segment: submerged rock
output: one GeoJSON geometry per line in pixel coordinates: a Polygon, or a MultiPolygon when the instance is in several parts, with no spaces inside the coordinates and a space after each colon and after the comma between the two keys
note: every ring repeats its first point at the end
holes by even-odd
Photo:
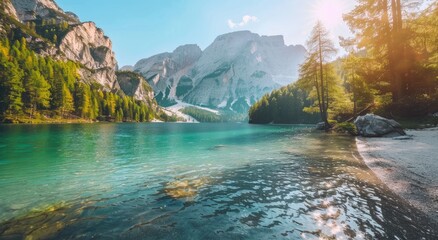
{"type": "Polygon", "coordinates": [[[368,114],[364,116],[359,116],[354,122],[358,131],[358,135],[365,137],[381,137],[390,134],[397,134],[403,136],[407,135],[406,134],[399,123],[394,120],[390,119],[383,118],[383,117],[372,114],[368,114]]]}
{"type": "Polygon", "coordinates": [[[39,209],[35,209],[27,214],[7,221],[0,224],[0,239],[56,239],[57,234],[69,226],[75,224],[80,221],[81,215],[84,209],[91,206],[93,202],[89,201],[83,203],[74,205],[63,202],[45,206],[45,207],[39,209]]]}
{"type": "Polygon", "coordinates": [[[191,198],[196,196],[198,192],[199,189],[205,185],[210,181],[206,178],[198,178],[200,179],[184,180],[179,180],[171,182],[168,183],[165,188],[165,193],[169,196],[173,198],[179,199],[180,198],[191,198]]]}

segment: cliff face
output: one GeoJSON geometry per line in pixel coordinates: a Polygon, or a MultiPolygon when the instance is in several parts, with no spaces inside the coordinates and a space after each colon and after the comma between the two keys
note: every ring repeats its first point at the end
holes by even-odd
{"type": "Polygon", "coordinates": [[[156,94],[157,100],[163,103],[169,100],[178,99],[179,92],[177,91],[181,79],[185,79],[182,77],[190,74],[189,72],[196,62],[202,55],[202,50],[196,45],[185,45],[179,47],[171,53],[162,53],[146,59],[140,60],[134,67],[134,71],[138,72],[148,80],[149,84],[153,87],[156,94]]]}
{"type": "Polygon", "coordinates": [[[80,63],[93,72],[90,77],[109,90],[119,87],[116,81],[116,74],[115,74],[117,63],[114,52],[112,50],[112,45],[111,41],[104,33],[101,29],[97,28],[93,22],[87,22],[72,26],[71,29],[60,42],[59,48],[65,55],[69,59],[80,63]]]}
{"type": "MultiPolygon", "coordinates": [[[[142,76],[136,73],[128,71],[118,71],[117,74],[117,79],[121,89],[126,95],[133,96],[136,100],[145,101],[149,101],[154,99],[154,93],[151,87],[142,76]]],[[[155,101],[154,101],[153,105],[157,105],[155,101]]]]}
{"type": "Polygon", "coordinates": [[[54,19],[58,21],[66,21],[70,23],[78,23],[79,21],[75,15],[66,13],[52,0],[10,0],[15,7],[18,18],[23,22],[36,20],[49,19],[54,19]]]}
{"type": "Polygon", "coordinates": [[[15,8],[11,2],[9,1],[11,0],[3,0],[3,6],[2,6],[4,9],[5,13],[17,20],[18,20],[18,15],[15,8]]]}
{"type": "Polygon", "coordinates": [[[241,31],[222,35],[216,38],[214,42],[202,52],[199,48],[183,46],[177,49],[172,53],[164,53],[139,61],[133,69],[144,76],[155,90],[158,101],[165,105],[175,100],[179,100],[196,105],[222,109],[228,109],[238,112],[246,112],[253,103],[265,94],[275,89],[293,82],[298,79],[298,66],[304,59],[307,50],[302,46],[286,46],[282,36],[262,36],[246,31],[241,31]]]}
{"type": "MultiPolygon", "coordinates": [[[[89,83],[99,83],[105,91],[119,92],[124,90],[120,86],[116,73],[117,69],[117,63],[115,55],[112,49],[112,42],[104,33],[102,29],[98,28],[93,22],[85,22],[81,23],[78,17],[73,13],[69,12],[65,12],[52,0],[3,0],[3,10],[7,15],[23,23],[36,23],[38,30],[38,25],[41,25],[43,21],[50,22],[50,27],[67,23],[68,27],[63,29],[57,36],[58,40],[51,43],[47,41],[43,38],[50,39],[54,37],[42,36],[41,38],[30,35],[25,35],[30,46],[39,45],[32,49],[42,55],[50,55],[56,59],[76,61],[82,65],[79,71],[82,81],[89,83]]],[[[139,100],[146,101],[153,101],[153,92],[146,90],[146,85],[139,83],[136,91],[129,91],[126,94],[134,97],[139,100]]],[[[126,87],[126,78],[120,79],[126,87]]],[[[0,24],[0,34],[2,30],[2,26],[0,24]]],[[[18,26],[10,26],[17,28],[18,26]]]]}

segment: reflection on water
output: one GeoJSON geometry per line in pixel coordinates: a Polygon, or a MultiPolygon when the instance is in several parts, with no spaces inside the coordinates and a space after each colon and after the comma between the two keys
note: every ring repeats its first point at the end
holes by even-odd
{"type": "Polygon", "coordinates": [[[3,137],[0,141],[0,152],[0,191],[9,194],[0,200],[1,219],[0,238],[26,238],[30,239],[51,238],[85,238],[196,239],[409,239],[437,239],[437,225],[387,190],[357,157],[353,138],[313,133],[303,126],[282,126],[216,125],[202,124],[196,125],[136,124],[114,125],[70,126],[53,126],[40,129],[29,126],[0,129],[3,137]]]}

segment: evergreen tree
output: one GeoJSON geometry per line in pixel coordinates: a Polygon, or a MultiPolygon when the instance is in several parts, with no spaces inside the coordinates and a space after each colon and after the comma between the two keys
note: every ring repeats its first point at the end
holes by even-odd
{"type": "Polygon", "coordinates": [[[9,61],[8,57],[3,54],[3,52],[0,52],[0,114],[6,113],[7,114],[15,114],[19,113],[22,109],[23,104],[22,101],[22,94],[24,90],[23,86],[21,81],[22,73],[18,68],[16,63],[9,61]]]}
{"type": "Polygon", "coordinates": [[[30,116],[32,117],[35,111],[41,108],[48,108],[50,105],[50,86],[47,82],[39,72],[34,70],[30,70],[30,75],[25,86],[25,88],[28,98],[28,103],[30,110],[30,116]]]}
{"type": "MultiPolygon", "coordinates": [[[[314,90],[316,91],[316,96],[315,96],[321,117],[322,120],[325,124],[325,128],[329,130],[330,126],[328,119],[328,110],[330,106],[330,88],[328,80],[332,77],[327,70],[328,66],[327,64],[333,54],[336,53],[333,42],[330,40],[328,31],[324,27],[321,22],[317,22],[313,29],[310,37],[307,42],[308,56],[306,60],[300,69],[301,78],[308,81],[309,83],[313,83],[314,90]]],[[[307,84],[310,86],[313,84],[307,84]]]]}
{"type": "Polygon", "coordinates": [[[70,91],[65,84],[63,84],[62,93],[63,98],[62,99],[62,105],[60,106],[61,116],[63,116],[68,113],[69,113],[74,110],[74,106],[73,99],[72,95],[70,91]]]}

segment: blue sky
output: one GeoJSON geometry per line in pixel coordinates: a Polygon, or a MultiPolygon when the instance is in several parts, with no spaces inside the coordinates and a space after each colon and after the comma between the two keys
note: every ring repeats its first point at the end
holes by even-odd
{"type": "Polygon", "coordinates": [[[135,64],[138,60],[163,52],[170,52],[180,45],[194,43],[205,49],[219,35],[230,32],[242,30],[248,30],[263,35],[284,35],[286,44],[304,44],[318,16],[323,14],[322,19],[326,23],[336,42],[339,35],[345,35],[349,33],[348,28],[341,22],[341,12],[345,12],[353,7],[355,1],[347,0],[211,0],[127,0],[119,1],[97,0],[57,0],[58,5],[66,11],[71,11],[77,14],[82,21],[94,21],[112,39],[114,49],[120,66],[135,64]]]}

